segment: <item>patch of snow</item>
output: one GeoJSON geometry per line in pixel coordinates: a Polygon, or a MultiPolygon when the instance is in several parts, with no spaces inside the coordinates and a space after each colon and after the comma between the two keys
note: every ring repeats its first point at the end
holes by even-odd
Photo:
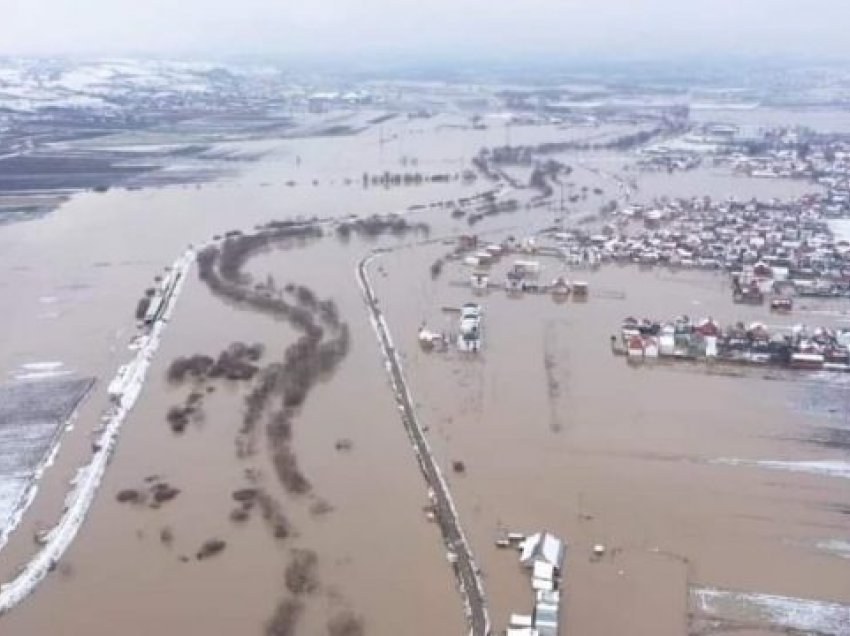
{"type": "Polygon", "coordinates": [[[820,550],[834,554],[846,559],[850,559],[850,542],[839,539],[829,539],[827,540],[818,541],[815,545],[820,550]]]}
{"type": "Polygon", "coordinates": [[[48,362],[40,362],[26,363],[21,365],[22,368],[28,371],[46,371],[57,370],[65,364],[60,361],[50,361],[48,362]]]}
{"type": "Polygon", "coordinates": [[[719,458],[711,461],[711,463],[734,466],[755,467],[794,472],[850,479],[850,462],[835,460],[784,461],[780,460],[751,460],[735,458],[719,458]]]}
{"type": "Polygon", "coordinates": [[[692,589],[692,596],[700,612],[713,617],[741,620],[757,621],[772,626],[834,636],[850,636],[850,605],[814,600],[766,594],[739,592],[714,588],[692,589]]]}
{"type": "MultiPolygon", "coordinates": [[[[57,435],[56,441],[43,459],[36,465],[32,471],[19,471],[15,474],[7,475],[0,483],[0,518],[4,520],[4,524],[0,532],[0,551],[5,546],[12,532],[17,528],[24,514],[35,498],[40,480],[46,469],[53,465],[60,447],[60,439],[57,435]]],[[[66,430],[73,428],[73,423],[78,415],[79,406],[86,397],[82,396],[75,409],[69,417],[66,426],[66,430]]],[[[28,435],[23,435],[24,439],[33,439],[31,430],[28,435]]]]}
{"type": "Polygon", "coordinates": [[[65,376],[69,375],[71,371],[62,368],[64,364],[63,362],[39,362],[27,363],[20,365],[21,371],[12,375],[17,380],[34,380],[65,376]]]}
{"type": "Polygon", "coordinates": [[[35,380],[67,376],[71,374],[71,372],[66,370],[64,371],[37,371],[13,374],[14,379],[23,381],[30,380],[35,380]]]}

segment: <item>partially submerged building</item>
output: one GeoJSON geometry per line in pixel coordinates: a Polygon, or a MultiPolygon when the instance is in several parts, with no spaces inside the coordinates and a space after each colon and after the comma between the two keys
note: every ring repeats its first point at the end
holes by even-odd
{"type": "Polygon", "coordinates": [[[547,564],[559,570],[562,566],[565,552],[564,543],[557,537],[547,532],[543,533],[536,533],[525,538],[521,545],[522,553],[521,551],[520,561],[525,567],[534,568],[535,564],[539,562],[547,564]]]}
{"type": "Polygon", "coordinates": [[[477,303],[467,303],[462,306],[460,320],[457,342],[458,349],[465,352],[479,352],[481,344],[481,327],[482,309],[477,303]]]}
{"type": "Polygon", "coordinates": [[[633,360],[660,357],[692,359],[714,359],[724,362],[772,365],[804,369],[823,369],[850,372],[850,329],[833,330],[820,327],[812,329],[802,325],[791,328],[769,328],[760,322],[740,323],[723,327],[710,317],[693,323],[685,315],[674,320],[663,323],[646,319],[639,321],[630,317],[623,321],[619,349],[614,335],[612,341],[616,351],[633,360]]]}
{"type": "Polygon", "coordinates": [[[506,631],[507,636],[557,636],[559,629],[560,605],[560,582],[565,554],[565,542],[547,531],[526,536],[519,544],[521,552],[520,563],[530,570],[532,588],[534,595],[534,609],[531,615],[511,614],[510,624],[506,631]]]}

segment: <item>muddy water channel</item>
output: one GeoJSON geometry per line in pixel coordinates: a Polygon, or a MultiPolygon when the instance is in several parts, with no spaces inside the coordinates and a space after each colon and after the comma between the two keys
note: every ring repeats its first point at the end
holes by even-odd
{"type": "MultiPolygon", "coordinates": [[[[768,319],[758,309],[734,307],[723,276],[612,268],[585,274],[593,291],[587,303],[554,304],[548,296],[508,299],[499,291],[485,297],[485,346],[478,358],[421,352],[414,336],[421,323],[450,332],[457,317],[440,311],[468,300],[466,272],[452,263],[434,280],[429,268],[470,225],[434,202],[473,196],[494,186],[481,178],[395,187],[363,186],[363,174],[414,171],[433,174],[461,171],[482,146],[577,138],[601,132],[539,126],[467,130],[461,117],[440,116],[426,122],[390,122],[353,137],[261,142],[267,157],[235,178],[207,186],[79,195],[50,216],[0,230],[0,263],[6,311],[0,318],[0,371],[6,379],[33,362],[61,362],[64,370],[100,379],[41,482],[38,496],[0,557],[0,573],[7,581],[34,551],[33,536],[59,516],[70,478],[91,453],[90,436],[107,401],[106,384],[129,355],[136,303],[158,274],[188,245],[279,218],[360,216],[404,210],[411,223],[428,223],[431,232],[341,239],[331,226],[310,241],[279,241],[249,255],[239,268],[243,288],[272,287],[298,305],[287,284],[306,286],[321,301],[331,300],[350,337],[346,353],[315,380],[291,414],[286,446],[307,486],[281,480],[279,448],[266,429],[282,398],[263,412],[248,453],[243,432],[246,402],[267,367],[279,363],[305,332],[292,320],[216,294],[192,269],[136,406],[127,419],[102,486],[75,542],[34,594],[0,620],[2,634],[261,633],[276,619],[281,631],[297,613],[297,634],[341,633],[396,634],[465,633],[463,608],[437,527],[427,516],[428,493],[401,422],[355,274],[356,263],[374,248],[393,248],[371,265],[372,278],[405,367],[420,416],[451,486],[464,528],[483,572],[495,628],[503,626],[509,612],[530,610],[528,582],[513,553],[493,547],[499,531],[550,529],[569,541],[565,634],[682,634],[687,631],[688,587],[697,584],[847,602],[850,586],[846,562],[823,548],[846,533],[847,481],[715,460],[837,459],[847,450],[808,441],[815,426],[834,427],[835,407],[821,408],[800,378],[690,366],[633,368],[610,354],[608,339],[624,316],[712,315],[719,320],[768,319]],[[257,345],[252,379],[209,377],[168,380],[172,360],[197,355],[216,357],[234,343],[257,345]],[[611,556],[591,564],[588,548],[601,541],[611,556]],[[187,405],[196,407],[182,420],[168,414],[187,405]],[[464,474],[451,474],[454,460],[464,461],[464,474]]],[[[484,219],[475,230],[494,238],[529,233],[552,222],[552,211],[520,208],[517,212],[484,219]]],[[[615,185],[595,172],[575,170],[576,187],[604,188],[588,211],[614,196],[615,185]]],[[[693,177],[679,187],[697,195],[725,196],[730,182],[693,177]]],[[[826,308],[830,320],[842,320],[841,308],[826,308]]],[[[532,195],[522,190],[508,194],[522,202],[532,195]]]]}

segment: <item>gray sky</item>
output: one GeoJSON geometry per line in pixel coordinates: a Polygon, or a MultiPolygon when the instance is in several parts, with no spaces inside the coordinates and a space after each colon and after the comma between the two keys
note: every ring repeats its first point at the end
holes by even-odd
{"type": "Polygon", "coordinates": [[[245,54],[290,57],[368,56],[373,57],[400,55],[423,58],[556,55],[568,59],[602,56],[614,58],[719,55],[758,55],[850,57],[850,37],[845,36],[850,20],[850,0],[194,0],[0,0],[0,54],[116,54],[131,53],[215,55],[245,54]]]}

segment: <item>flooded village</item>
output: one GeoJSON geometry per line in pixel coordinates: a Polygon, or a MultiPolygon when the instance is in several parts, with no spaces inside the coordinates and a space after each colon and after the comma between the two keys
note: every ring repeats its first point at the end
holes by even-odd
{"type": "MultiPolygon", "coordinates": [[[[191,102],[157,89],[149,66],[114,73],[122,92],[140,76],[136,107],[148,103],[152,127],[111,107],[82,135],[30,147],[27,135],[61,125],[57,115],[7,103],[4,152],[18,160],[0,179],[0,264],[5,302],[0,349],[0,513],[0,631],[4,634],[79,633],[330,634],[686,635],[795,633],[850,635],[850,419],[850,131],[838,108],[807,111],[764,104],[745,111],[697,101],[688,90],[603,87],[526,88],[483,82],[430,83],[396,80],[337,83],[237,71],[191,102]],[[106,152],[113,163],[94,178],[58,179],[69,162],[106,152]]],[[[207,75],[181,66],[169,81],[199,82],[207,75]]],[[[94,72],[74,71],[76,86],[94,72]]]]}

